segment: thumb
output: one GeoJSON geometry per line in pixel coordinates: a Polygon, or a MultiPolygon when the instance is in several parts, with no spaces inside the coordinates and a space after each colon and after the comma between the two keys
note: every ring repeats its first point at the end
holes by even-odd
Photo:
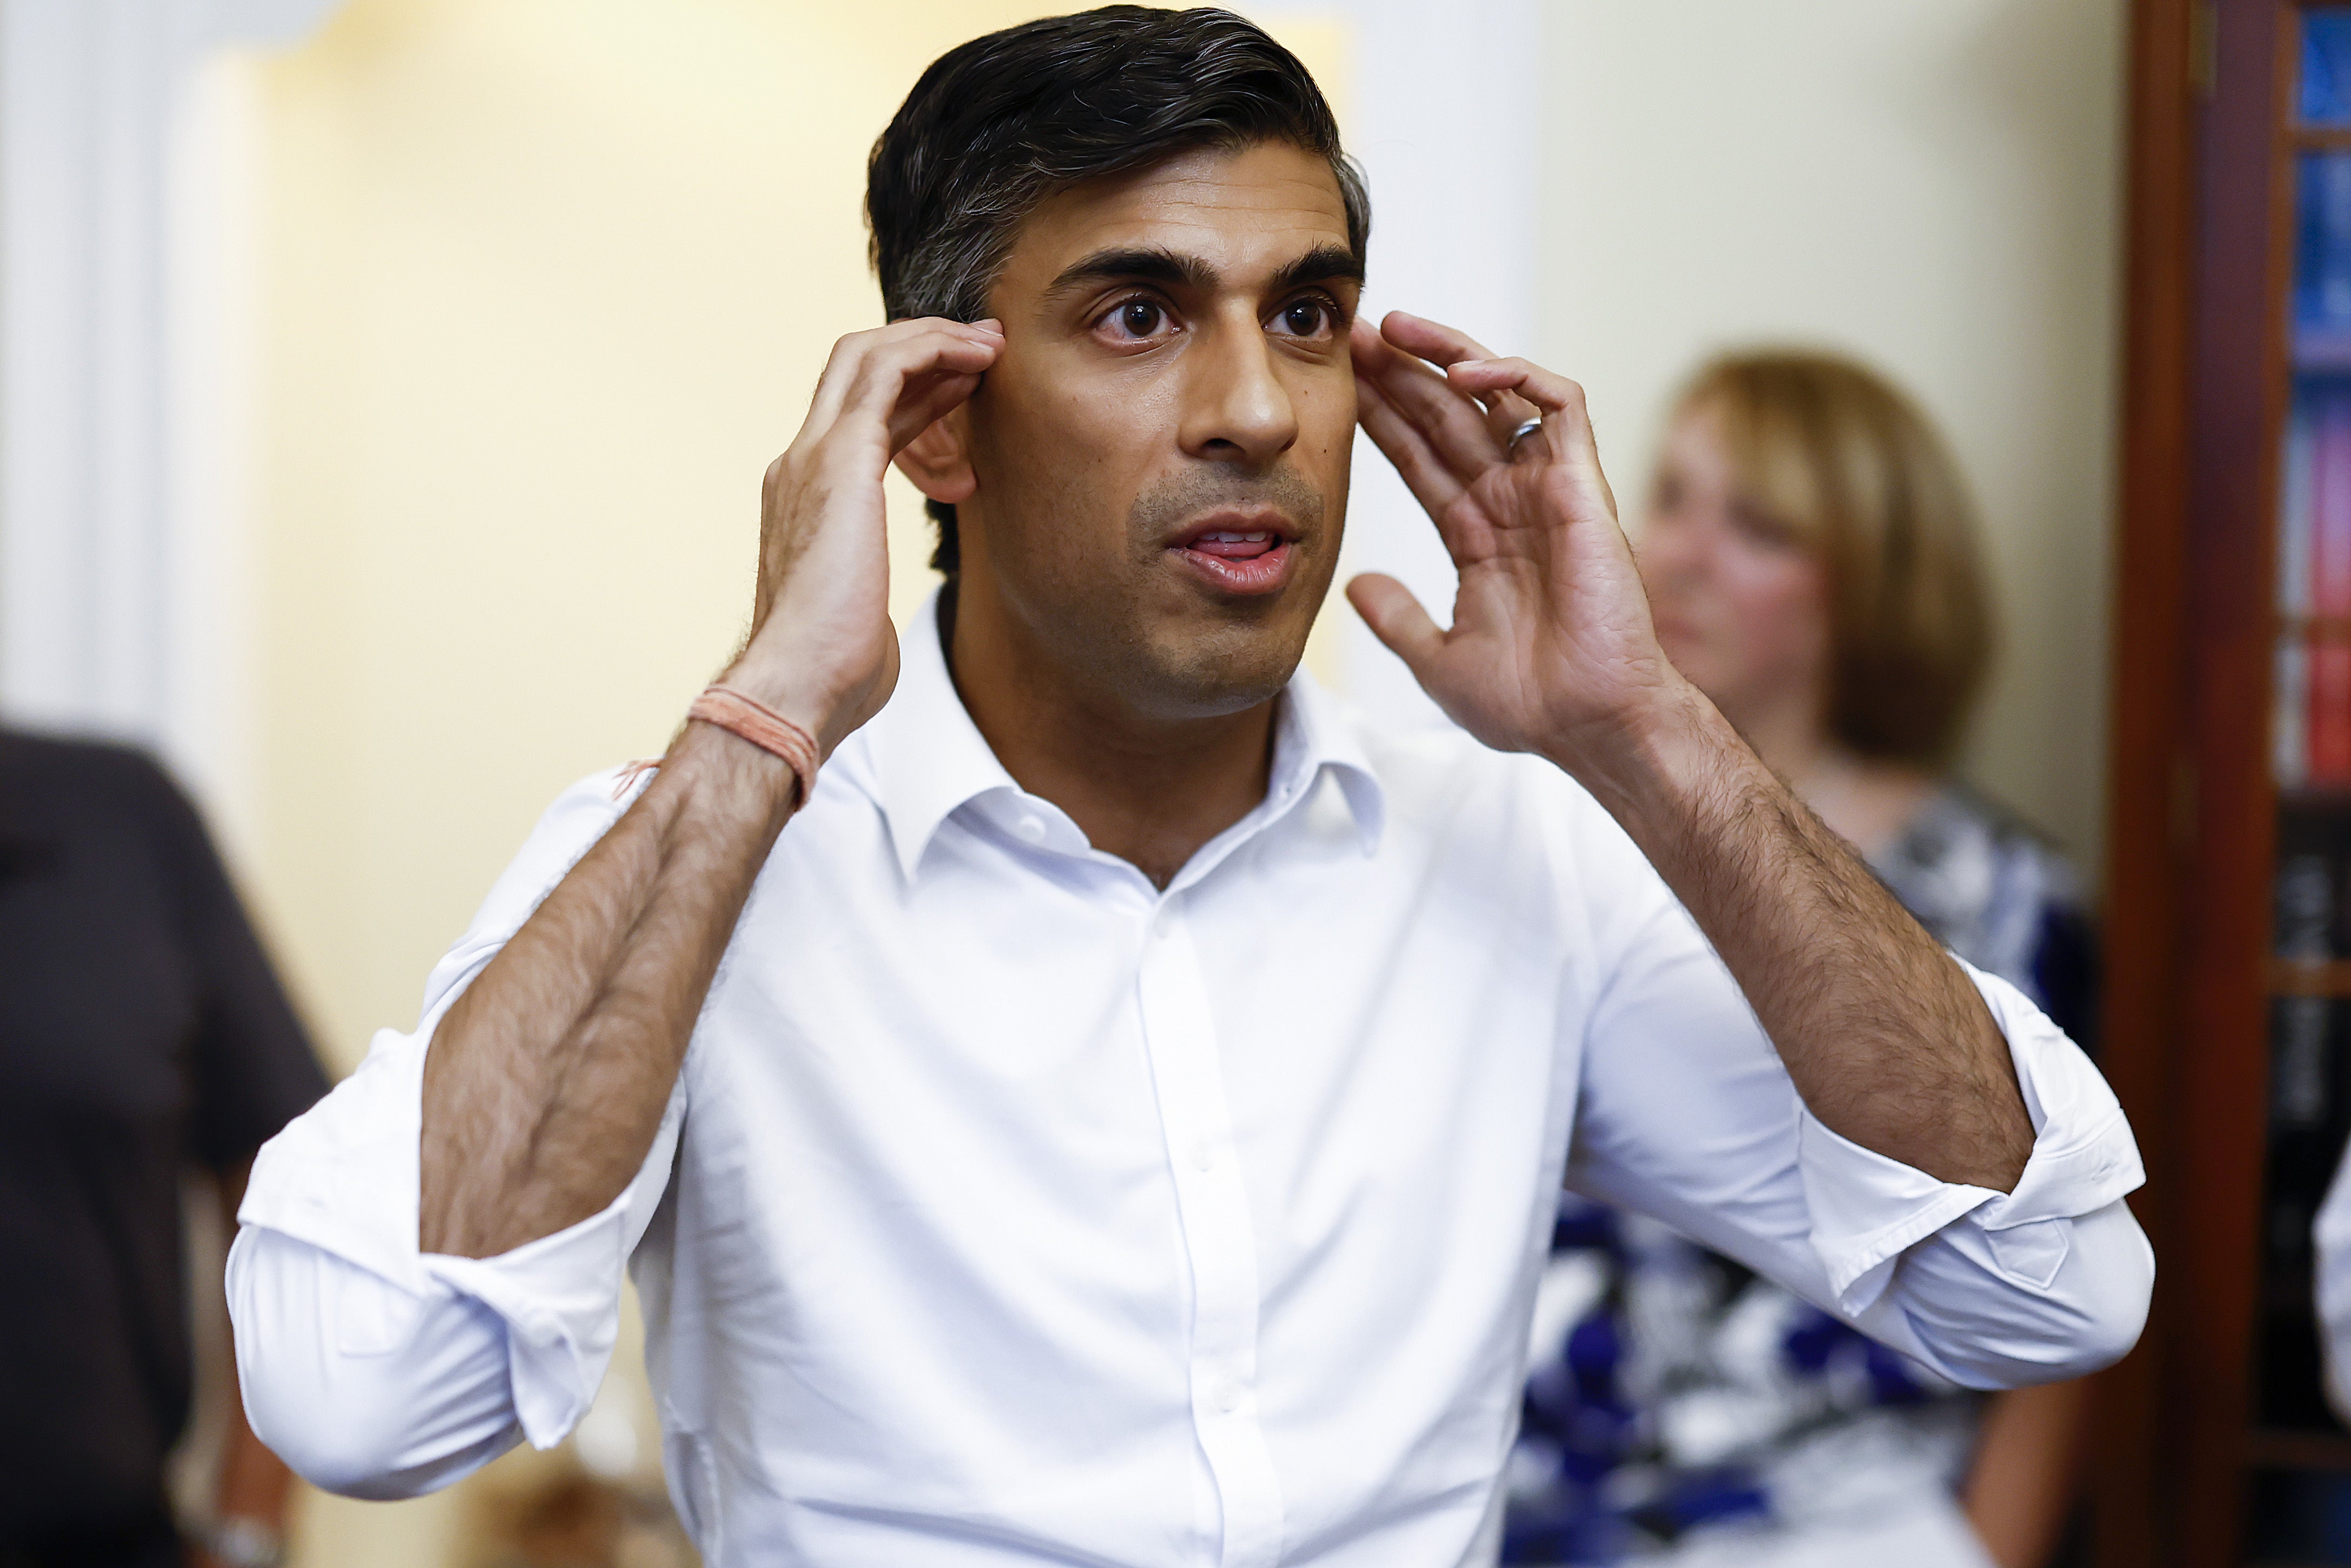
{"type": "Polygon", "coordinates": [[[1351,580],[1346,588],[1347,598],[1380,641],[1401,658],[1410,671],[1426,685],[1427,668],[1444,646],[1445,635],[1408,588],[1396,579],[1383,573],[1364,573],[1351,580]]]}

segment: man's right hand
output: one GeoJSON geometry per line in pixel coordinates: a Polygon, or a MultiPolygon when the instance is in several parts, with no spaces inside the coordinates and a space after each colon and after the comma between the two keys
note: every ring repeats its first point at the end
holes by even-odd
{"type": "MultiPolygon", "coordinates": [[[[423,1251],[489,1258],[598,1214],[623,1190],[651,1150],[693,1029],[753,883],[797,801],[789,769],[758,748],[707,724],[684,727],[650,785],[561,881],[441,1019],[423,1065],[418,1244],[423,1251]]],[[[882,706],[895,683],[898,644],[887,615],[887,556],[882,478],[892,457],[975,390],[1003,342],[995,326],[909,320],[841,340],[826,367],[801,434],[767,474],[754,632],[727,679],[805,727],[828,752],[882,706]]]]}
{"type": "Polygon", "coordinates": [[[839,340],[820,380],[808,418],[791,446],[768,467],[763,488],[761,548],[752,635],[728,678],[807,728],[826,754],[883,706],[895,683],[898,648],[887,613],[887,557],[882,479],[892,458],[925,430],[970,396],[1003,346],[1001,328],[992,320],[971,324],[929,318],[899,321],[839,340]]]}

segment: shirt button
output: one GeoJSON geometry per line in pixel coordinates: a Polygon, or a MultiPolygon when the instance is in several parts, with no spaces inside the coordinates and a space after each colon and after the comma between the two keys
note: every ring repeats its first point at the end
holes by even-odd
{"type": "Polygon", "coordinates": [[[1204,1173],[1212,1170],[1217,1163],[1218,1155],[1217,1146],[1214,1139],[1203,1136],[1194,1146],[1192,1153],[1193,1162],[1196,1169],[1204,1173]]]}
{"type": "Polygon", "coordinates": [[[524,1336],[528,1343],[538,1349],[545,1350],[553,1347],[559,1337],[559,1328],[550,1314],[534,1314],[524,1327],[524,1336]]]}
{"type": "Polygon", "coordinates": [[[1046,824],[1040,817],[1032,814],[1024,816],[1017,822],[1016,831],[1020,837],[1032,843],[1042,843],[1047,834],[1046,824]]]}
{"type": "Polygon", "coordinates": [[[1218,1412],[1229,1415],[1238,1410],[1242,1403],[1243,1392],[1237,1381],[1226,1378],[1217,1385],[1212,1395],[1212,1403],[1218,1412]]]}

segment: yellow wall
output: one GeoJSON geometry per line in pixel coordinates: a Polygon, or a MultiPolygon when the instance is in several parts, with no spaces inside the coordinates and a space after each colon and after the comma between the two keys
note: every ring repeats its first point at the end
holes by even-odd
{"type": "Polygon", "coordinates": [[[1585,382],[1618,497],[1637,509],[1657,418],[1673,387],[1708,350],[1762,340],[1834,344],[1879,362],[1913,389],[1949,434],[1983,505],[2009,646],[1969,757],[1970,770],[2093,861],[2102,845],[2108,553],[2116,371],[2123,0],[1551,0],[1546,49],[1544,353],[1585,382]]]}
{"type": "MultiPolygon", "coordinates": [[[[1056,6],[1005,0],[831,6],[759,0],[356,0],[315,41],[263,68],[267,345],[261,414],[261,788],[257,886],[339,1065],[355,1061],[374,1027],[413,1019],[423,975],[549,799],[580,774],[661,748],[684,706],[739,638],[754,567],[759,475],[793,434],[831,343],[880,319],[860,218],[865,152],[923,66],[956,41],[1056,6]]],[[[927,528],[912,490],[893,475],[893,592],[902,613],[929,590],[927,528]]],[[[1279,29],[1327,80],[1340,76],[1336,26],[1292,23],[1279,29]]]]}
{"type": "Polygon", "coordinates": [[[423,975],[547,802],[573,777],[661,747],[683,707],[738,638],[753,570],[759,475],[791,435],[831,342],[879,319],[859,222],[863,152],[922,65],[950,42],[1040,8],[1013,3],[840,7],[719,0],[358,0],[313,42],[265,71],[269,344],[264,413],[262,886],[337,1060],[354,1061],[373,1027],[413,1019],[423,975]]]}

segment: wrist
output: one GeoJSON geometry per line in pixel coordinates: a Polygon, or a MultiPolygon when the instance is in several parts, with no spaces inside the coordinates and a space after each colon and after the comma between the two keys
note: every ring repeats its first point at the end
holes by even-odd
{"type": "Polygon", "coordinates": [[[1696,688],[1677,675],[1643,690],[1635,699],[1603,719],[1590,720],[1559,735],[1541,748],[1541,754],[1573,778],[1620,819],[1679,797],[1687,786],[1725,747],[1744,747],[1728,724],[1696,688]]]}
{"type": "Polygon", "coordinates": [[[809,661],[764,646],[757,636],[735,662],[717,679],[716,683],[740,691],[799,726],[817,740],[824,752],[829,753],[835,739],[832,726],[842,704],[806,676],[809,661]]]}
{"type": "Polygon", "coordinates": [[[663,761],[664,773],[674,773],[696,793],[716,789],[723,798],[756,804],[778,832],[802,804],[799,773],[783,758],[718,725],[691,716],[663,761]]]}

